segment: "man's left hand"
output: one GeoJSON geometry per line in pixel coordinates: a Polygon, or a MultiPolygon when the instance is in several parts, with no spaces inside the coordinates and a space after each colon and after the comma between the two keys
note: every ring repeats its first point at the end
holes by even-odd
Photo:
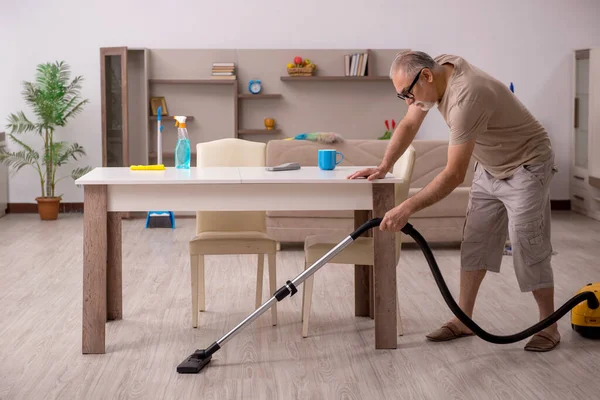
{"type": "Polygon", "coordinates": [[[380,224],[380,230],[385,231],[399,232],[408,222],[409,217],[412,213],[407,206],[406,203],[401,203],[401,204],[393,208],[386,213],[383,218],[380,224]]]}

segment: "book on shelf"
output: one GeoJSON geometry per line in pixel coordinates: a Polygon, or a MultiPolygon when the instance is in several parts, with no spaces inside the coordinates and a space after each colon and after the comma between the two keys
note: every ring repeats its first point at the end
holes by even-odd
{"type": "Polygon", "coordinates": [[[366,76],[368,59],[369,53],[367,52],[365,53],[356,53],[348,54],[344,55],[344,64],[345,76],[366,76]]]}
{"type": "Polygon", "coordinates": [[[235,63],[231,62],[232,63],[224,62],[216,62],[218,63],[213,63],[212,68],[212,79],[227,79],[236,80],[236,67],[235,63]]]}

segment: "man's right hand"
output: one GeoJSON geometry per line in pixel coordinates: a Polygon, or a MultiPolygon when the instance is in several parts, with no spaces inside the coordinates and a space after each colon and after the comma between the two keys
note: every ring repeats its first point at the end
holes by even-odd
{"type": "Polygon", "coordinates": [[[367,178],[369,180],[377,179],[381,179],[385,177],[386,171],[380,167],[374,168],[368,168],[361,170],[355,172],[347,177],[347,179],[367,178]]]}

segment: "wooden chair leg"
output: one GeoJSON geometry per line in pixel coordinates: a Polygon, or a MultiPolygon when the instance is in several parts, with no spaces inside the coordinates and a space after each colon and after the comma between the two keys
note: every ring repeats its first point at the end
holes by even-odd
{"type": "MultiPolygon", "coordinates": [[[[398,336],[403,336],[403,327],[401,318],[400,301],[400,297],[397,290],[397,297],[396,301],[397,307],[397,324],[398,336]]],[[[401,245],[398,245],[396,250],[397,252],[397,256],[396,254],[397,259],[397,263],[398,263],[400,255],[401,249],[401,245]]]]}
{"type": "Polygon", "coordinates": [[[205,270],[204,255],[200,254],[202,255],[198,255],[198,263],[197,261],[198,269],[198,296],[199,310],[202,312],[206,310],[205,301],[205,270]]]}
{"type": "MultiPolygon", "coordinates": [[[[303,285],[303,295],[302,318],[302,337],[306,338],[308,335],[309,321],[311,309],[312,301],[313,288],[314,278],[314,274],[306,279],[303,285]]],[[[309,265],[305,264],[305,269],[307,269],[309,265]]]]}
{"type": "MultiPolygon", "coordinates": [[[[276,259],[276,253],[268,253],[269,275],[269,279],[270,289],[271,295],[276,292],[277,288],[276,259]]],[[[273,326],[277,325],[277,304],[274,304],[271,309],[272,317],[272,324],[273,326]]]]}
{"type": "Polygon", "coordinates": [[[191,255],[190,258],[191,285],[192,303],[192,327],[197,329],[198,323],[198,255],[191,255]]]}
{"type": "Polygon", "coordinates": [[[257,309],[261,306],[262,302],[263,281],[264,273],[264,254],[258,254],[257,274],[256,291],[255,309],[257,309]]]}
{"type": "MultiPolygon", "coordinates": [[[[307,281],[305,281],[302,286],[303,286],[302,302],[301,311],[301,321],[304,321],[304,316],[305,300],[306,282],[307,281]]],[[[304,269],[305,271],[308,267],[308,264],[306,260],[305,261],[304,265],[304,269]]]]}

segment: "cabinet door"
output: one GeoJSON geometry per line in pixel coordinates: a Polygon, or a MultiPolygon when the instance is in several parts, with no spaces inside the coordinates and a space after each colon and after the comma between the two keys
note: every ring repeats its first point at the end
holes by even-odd
{"type": "Polygon", "coordinates": [[[120,167],[129,165],[128,136],[128,106],[127,47],[100,48],[101,70],[101,90],[102,112],[102,161],[104,167],[120,167]]]}
{"type": "Polygon", "coordinates": [[[576,51],[575,86],[575,110],[574,133],[574,165],[578,168],[584,170],[588,170],[588,130],[589,126],[588,122],[589,110],[589,68],[590,64],[589,55],[589,51],[586,50],[576,51]]]}
{"type": "Polygon", "coordinates": [[[589,182],[594,186],[600,187],[600,97],[600,49],[590,49],[589,72],[590,87],[589,100],[589,117],[588,121],[589,143],[588,153],[589,171],[589,182]]]}

